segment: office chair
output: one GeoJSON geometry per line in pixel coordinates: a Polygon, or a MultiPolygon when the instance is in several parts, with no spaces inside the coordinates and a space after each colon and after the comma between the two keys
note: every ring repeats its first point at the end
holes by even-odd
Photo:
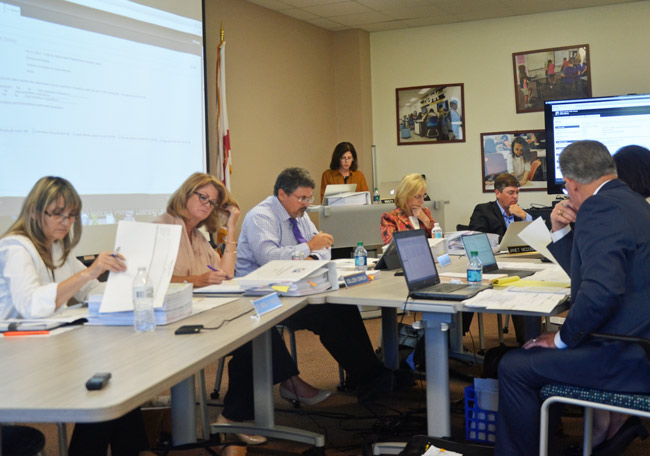
{"type": "MultiPolygon", "coordinates": [[[[550,384],[543,387],[539,395],[543,401],[540,413],[540,456],[546,456],[548,452],[548,421],[549,407],[555,403],[573,404],[584,408],[583,455],[590,455],[592,450],[591,442],[592,438],[593,409],[607,410],[646,418],[650,418],[650,394],[616,393],[570,385],[556,384],[550,384]]],[[[592,333],[593,338],[640,344],[644,351],[650,363],[650,340],[644,338],[592,333]]]]}
{"type": "Polygon", "coordinates": [[[2,455],[7,456],[38,456],[45,455],[45,437],[42,432],[30,427],[15,425],[0,426],[1,432],[0,440],[1,444],[2,455]]]}

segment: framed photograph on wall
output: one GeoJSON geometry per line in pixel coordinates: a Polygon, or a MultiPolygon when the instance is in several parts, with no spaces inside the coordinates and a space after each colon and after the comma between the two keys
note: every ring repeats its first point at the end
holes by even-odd
{"type": "Polygon", "coordinates": [[[582,44],[563,47],[513,53],[513,62],[516,108],[516,113],[543,111],[544,101],[592,97],[590,70],[591,64],[588,44],[582,44]]]}
{"type": "Polygon", "coordinates": [[[464,87],[462,83],[434,85],[400,88],[396,89],[397,133],[397,144],[402,145],[465,142],[464,87]]]}
{"type": "Polygon", "coordinates": [[[518,178],[521,184],[520,191],[546,191],[547,187],[546,158],[546,143],[544,130],[532,130],[528,131],[513,131],[482,133],[481,138],[482,167],[483,171],[483,193],[490,193],[494,191],[494,180],[501,173],[508,172],[518,178]]]}

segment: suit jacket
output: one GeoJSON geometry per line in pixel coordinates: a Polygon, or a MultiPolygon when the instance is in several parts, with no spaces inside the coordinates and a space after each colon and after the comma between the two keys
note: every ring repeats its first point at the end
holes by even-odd
{"type": "Polygon", "coordinates": [[[578,212],[574,230],[559,241],[549,245],[549,249],[571,278],[571,291],[572,301],[569,313],[561,330],[561,340],[570,347],[580,345],[589,333],[596,332],[645,337],[650,338],[650,221],[650,205],[639,195],[628,188],[624,183],[616,179],[605,184],[597,194],[585,199],[578,212]]]}
{"type": "MultiPolygon", "coordinates": [[[[397,208],[392,211],[382,214],[380,225],[381,234],[384,245],[388,244],[392,239],[394,231],[402,231],[415,229],[408,216],[402,209],[397,208]]],[[[428,208],[423,206],[422,209],[424,213],[430,221],[432,225],[432,228],[435,222],[428,208]]],[[[430,230],[425,229],[427,238],[432,236],[430,230]]],[[[422,223],[420,228],[423,228],[422,223]]]]}
{"type": "MultiPolygon", "coordinates": [[[[470,219],[469,228],[470,230],[488,233],[495,233],[499,235],[499,240],[500,242],[507,229],[504,218],[497,201],[493,201],[486,203],[477,204],[470,219]]],[[[515,221],[521,221],[521,218],[515,216],[515,221]]]]}

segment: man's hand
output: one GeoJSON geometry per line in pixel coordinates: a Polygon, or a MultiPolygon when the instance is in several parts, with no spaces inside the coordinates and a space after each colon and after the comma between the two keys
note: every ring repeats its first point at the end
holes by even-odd
{"type": "Polygon", "coordinates": [[[555,333],[545,332],[547,333],[543,333],[535,338],[528,340],[523,346],[524,349],[529,349],[535,347],[550,348],[555,349],[557,348],[554,342],[555,333]]]}
{"type": "Polygon", "coordinates": [[[323,232],[319,232],[309,241],[307,243],[311,251],[315,251],[320,250],[324,248],[328,248],[332,245],[334,241],[333,236],[323,232]]]}
{"type": "Polygon", "coordinates": [[[576,221],[576,212],[572,206],[569,201],[564,201],[557,204],[556,205],[551,213],[550,219],[551,217],[552,231],[554,232],[559,230],[563,228],[569,224],[576,221]]]}
{"type": "Polygon", "coordinates": [[[527,215],[527,213],[516,203],[509,206],[509,213],[521,219],[525,219],[527,215]]]}

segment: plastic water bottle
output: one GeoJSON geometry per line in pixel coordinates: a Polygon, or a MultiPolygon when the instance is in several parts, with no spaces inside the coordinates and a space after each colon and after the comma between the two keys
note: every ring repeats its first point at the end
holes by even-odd
{"type": "Polygon", "coordinates": [[[438,222],[434,222],[434,225],[431,231],[432,237],[437,239],[443,237],[443,232],[438,222]]]}
{"type": "Polygon", "coordinates": [[[367,251],[363,246],[363,242],[358,242],[356,249],[354,253],[355,263],[355,270],[360,271],[367,271],[367,251]]]}
{"type": "Polygon", "coordinates": [[[377,204],[380,203],[380,195],[379,191],[377,187],[374,188],[373,199],[373,204],[377,204]]]}
{"type": "Polygon", "coordinates": [[[467,281],[469,285],[480,285],[482,278],[482,272],[483,266],[477,251],[471,251],[468,263],[467,270],[467,281]]]}
{"type": "Polygon", "coordinates": [[[134,309],[134,329],[139,332],[150,332],[154,331],[156,326],[153,305],[153,286],[145,267],[140,267],[133,281],[132,290],[134,309]]]}

